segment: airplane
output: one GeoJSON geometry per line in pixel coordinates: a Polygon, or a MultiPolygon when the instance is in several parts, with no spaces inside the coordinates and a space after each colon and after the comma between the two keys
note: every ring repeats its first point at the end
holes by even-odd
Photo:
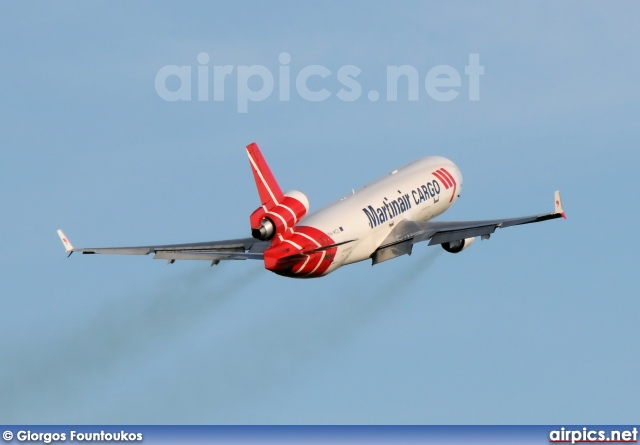
{"type": "Polygon", "coordinates": [[[177,260],[209,260],[212,266],[223,260],[262,260],[266,269],[279,275],[297,278],[312,278],[324,276],[346,265],[371,259],[373,265],[404,255],[410,255],[414,244],[425,241],[430,245],[441,245],[447,252],[458,253],[470,246],[477,236],[487,240],[496,229],[565,217],[559,191],[555,192],[555,207],[552,213],[521,217],[475,221],[462,221],[448,222],[431,220],[447,210],[460,196],[463,184],[461,172],[453,162],[443,157],[435,156],[424,157],[399,168],[307,216],[310,201],[302,192],[295,190],[283,193],[270,168],[256,143],[251,143],[246,148],[261,204],[250,216],[251,238],[196,243],[129,247],[89,248],[75,248],[63,232],[57,231],[69,257],[73,252],[92,254],[154,255],[153,259],[166,259],[170,265],[177,260]]]}

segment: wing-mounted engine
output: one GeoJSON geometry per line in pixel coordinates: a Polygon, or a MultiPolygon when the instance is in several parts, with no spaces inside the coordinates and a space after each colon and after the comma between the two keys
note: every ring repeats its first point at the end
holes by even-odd
{"type": "Polygon", "coordinates": [[[250,217],[250,221],[252,232],[252,236],[260,240],[269,240],[278,235],[283,235],[290,228],[296,224],[308,213],[309,207],[309,201],[305,194],[295,189],[284,194],[283,198],[279,203],[275,204],[271,201],[255,210],[250,217]]]}
{"type": "Polygon", "coordinates": [[[261,152],[257,144],[253,143],[246,147],[254,177],[262,205],[250,215],[250,224],[252,231],[252,236],[260,240],[269,240],[278,235],[282,235],[301,220],[307,213],[309,209],[309,200],[302,192],[295,190],[283,193],[261,152]]]}
{"type": "Polygon", "coordinates": [[[475,238],[471,237],[465,239],[447,242],[441,244],[444,250],[451,253],[458,253],[470,246],[473,242],[475,238]]]}

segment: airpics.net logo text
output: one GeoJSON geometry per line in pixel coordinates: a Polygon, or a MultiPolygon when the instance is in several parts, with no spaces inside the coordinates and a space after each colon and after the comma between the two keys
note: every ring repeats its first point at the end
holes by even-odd
{"type": "MultiPolygon", "coordinates": [[[[277,71],[262,65],[213,65],[208,53],[202,52],[197,55],[197,65],[166,65],[159,69],[155,78],[155,88],[159,97],[168,102],[180,101],[223,102],[234,94],[238,113],[247,113],[251,102],[265,101],[275,94],[280,102],[290,101],[293,94],[308,102],[322,102],[334,96],[342,102],[355,102],[363,97],[363,87],[359,79],[363,71],[357,65],[344,65],[333,71],[322,65],[309,65],[293,70],[291,66],[292,56],[286,52],[279,53],[277,71]]],[[[413,65],[386,65],[386,82],[384,95],[376,89],[370,89],[366,94],[366,99],[372,102],[383,100],[394,102],[401,100],[416,101],[427,98],[439,102],[448,102],[460,97],[463,84],[468,86],[468,101],[480,100],[480,76],[484,74],[484,66],[480,65],[479,53],[469,53],[468,64],[464,66],[464,77],[454,66],[437,64],[423,74],[413,65]]]]}

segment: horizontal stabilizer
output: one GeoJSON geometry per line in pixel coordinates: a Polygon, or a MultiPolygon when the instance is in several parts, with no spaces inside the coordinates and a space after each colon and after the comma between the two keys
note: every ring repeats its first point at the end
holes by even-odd
{"type": "Polygon", "coordinates": [[[356,241],[358,240],[354,239],[353,240],[349,240],[337,243],[308,250],[305,250],[298,253],[302,254],[306,254],[319,252],[324,251],[346,244],[356,241]]]}
{"type": "Polygon", "coordinates": [[[353,240],[349,240],[338,243],[332,244],[326,246],[322,246],[317,248],[299,251],[281,258],[277,261],[284,262],[294,262],[301,259],[306,257],[309,255],[325,251],[356,241],[355,239],[353,240]]]}

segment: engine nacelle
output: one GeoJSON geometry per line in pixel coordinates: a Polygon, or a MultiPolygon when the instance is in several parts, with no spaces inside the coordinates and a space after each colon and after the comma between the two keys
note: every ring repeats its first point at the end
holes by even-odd
{"type": "Polygon", "coordinates": [[[273,238],[274,236],[282,234],[299,222],[308,212],[309,208],[309,201],[305,194],[295,189],[284,194],[284,198],[277,205],[271,201],[255,210],[250,217],[250,221],[252,232],[252,236],[260,240],[268,240],[273,238]]]}
{"type": "Polygon", "coordinates": [[[473,242],[475,238],[472,237],[470,238],[443,243],[441,245],[446,252],[454,253],[458,253],[470,246],[473,242]]]}
{"type": "Polygon", "coordinates": [[[274,236],[276,228],[272,221],[268,218],[264,218],[261,222],[259,228],[252,228],[252,236],[257,239],[262,240],[266,240],[270,239],[274,236]]]}

